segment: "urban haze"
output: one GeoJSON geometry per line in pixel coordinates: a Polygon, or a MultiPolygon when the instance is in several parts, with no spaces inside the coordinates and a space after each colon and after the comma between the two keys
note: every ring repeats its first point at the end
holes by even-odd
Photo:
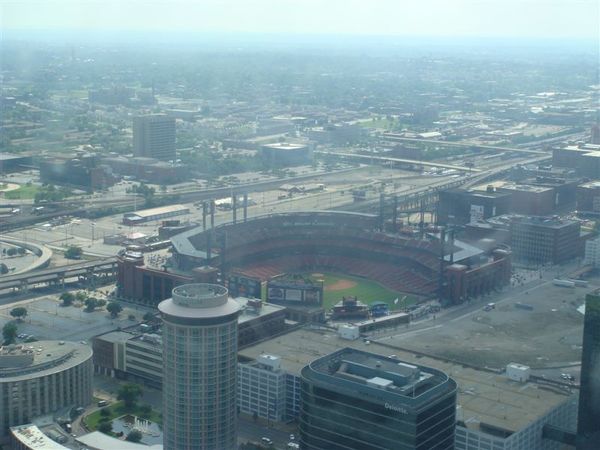
{"type": "Polygon", "coordinates": [[[400,2],[388,0],[125,1],[9,0],[0,3],[0,434],[0,450],[600,450],[600,8],[596,1],[506,0],[400,2]]]}

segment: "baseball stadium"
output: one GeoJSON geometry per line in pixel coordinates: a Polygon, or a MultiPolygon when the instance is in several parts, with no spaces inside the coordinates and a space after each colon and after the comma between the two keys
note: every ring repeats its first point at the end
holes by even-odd
{"type": "MultiPolygon", "coordinates": [[[[229,223],[206,229],[198,227],[172,237],[174,262],[179,270],[186,272],[202,266],[219,267],[224,280],[231,275],[256,280],[263,284],[295,276],[314,283],[322,283],[324,293],[320,303],[327,308],[345,296],[353,296],[364,302],[382,301],[389,304],[398,302],[397,298],[414,300],[437,297],[440,285],[448,285],[444,269],[444,277],[440,277],[441,244],[439,237],[426,235],[421,239],[383,232],[380,228],[381,220],[377,215],[334,211],[303,211],[260,216],[235,223],[229,223]]],[[[480,270],[482,251],[472,251],[459,262],[449,255],[456,249],[458,255],[465,252],[452,242],[444,253],[444,258],[449,260],[445,266],[453,269],[448,273],[455,274],[451,284],[452,290],[456,291],[456,279],[463,286],[468,277],[481,280],[482,276],[473,277],[475,256],[479,261],[476,265],[480,270]]],[[[478,294],[473,289],[490,289],[496,276],[487,276],[484,282],[479,281],[479,287],[467,286],[467,294],[478,294]]],[[[483,262],[492,263],[501,258],[495,256],[490,259],[486,257],[483,262]]],[[[300,301],[299,297],[292,300],[300,301]]]]}

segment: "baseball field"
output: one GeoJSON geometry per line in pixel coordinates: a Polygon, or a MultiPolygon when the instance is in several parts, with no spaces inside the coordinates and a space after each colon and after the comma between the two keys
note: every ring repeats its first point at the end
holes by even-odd
{"type": "Polygon", "coordinates": [[[412,295],[394,291],[389,289],[376,282],[363,278],[343,274],[327,273],[308,273],[303,276],[319,282],[322,280],[324,287],[324,298],[323,307],[328,310],[345,296],[355,296],[362,302],[366,304],[370,304],[376,301],[381,301],[387,303],[391,310],[400,308],[416,302],[417,297],[412,295]]]}

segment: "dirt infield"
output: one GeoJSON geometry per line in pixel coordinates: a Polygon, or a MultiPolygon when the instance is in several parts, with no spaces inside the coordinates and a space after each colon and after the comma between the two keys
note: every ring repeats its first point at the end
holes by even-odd
{"type": "Polygon", "coordinates": [[[325,287],[324,291],[339,291],[354,288],[357,284],[356,282],[351,280],[345,279],[340,279],[334,283],[329,285],[325,287]]]}

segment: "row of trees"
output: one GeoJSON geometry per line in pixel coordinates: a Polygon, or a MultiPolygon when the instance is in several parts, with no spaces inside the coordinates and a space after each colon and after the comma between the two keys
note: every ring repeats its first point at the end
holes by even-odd
{"type": "MultiPolygon", "coordinates": [[[[16,341],[18,330],[17,324],[14,322],[8,322],[3,326],[2,333],[4,344],[7,345],[13,344],[16,341]]],[[[17,307],[10,310],[10,315],[15,318],[17,322],[23,320],[28,314],[28,310],[24,307],[17,307]]]]}
{"type": "Polygon", "coordinates": [[[119,302],[113,301],[107,303],[107,301],[102,299],[98,299],[89,295],[82,291],[80,291],[75,294],[68,292],[64,292],[59,298],[62,302],[62,306],[67,307],[72,305],[76,301],[83,304],[86,312],[92,312],[102,307],[106,306],[106,310],[110,313],[112,318],[116,318],[123,309],[119,302]]]}
{"type": "Polygon", "coordinates": [[[26,253],[26,249],[22,247],[10,247],[8,248],[2,248],[2,255],[4,256],[8,256],[23,255],[26,253]]]}

